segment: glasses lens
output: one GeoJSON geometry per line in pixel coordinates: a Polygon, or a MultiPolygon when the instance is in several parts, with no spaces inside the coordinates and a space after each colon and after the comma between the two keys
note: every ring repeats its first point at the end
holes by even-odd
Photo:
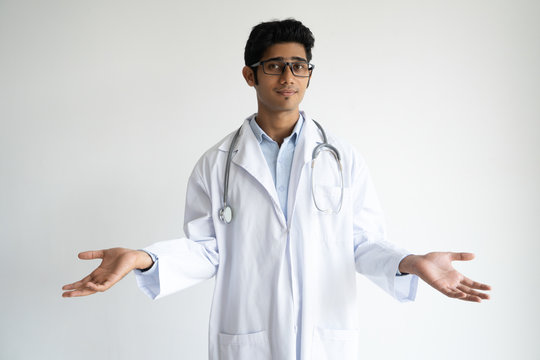
{"type": "Polygon", "coordinates": [[[270,61],[264,63],[264,72],[268,74],[275,75],[280,75],[283,71],[285,64],[284,62],[276,61],[270,61]]]}
{"type": "Polygon", "coordinates": [[[296,62],[292,64],[293,71],[293,75],[294,74],[298,76],[308,76],[309,74],[309,67],[307,62],[296,62]]]}

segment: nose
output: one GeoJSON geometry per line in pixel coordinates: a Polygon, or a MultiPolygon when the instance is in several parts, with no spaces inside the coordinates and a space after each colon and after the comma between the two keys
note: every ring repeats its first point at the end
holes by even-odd
{"type": "Polygon", "coordinates": [[[283,71],[280,77],[281,82],[284,83],[292,83],[295,77],[293,73],[292,72],[291,67],[289,64],[285,64],[284,70],[283,71]]]}

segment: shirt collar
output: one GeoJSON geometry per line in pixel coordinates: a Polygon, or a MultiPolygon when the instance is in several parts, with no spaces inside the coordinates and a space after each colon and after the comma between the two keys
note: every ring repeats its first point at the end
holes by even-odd
{"type": "MultiPolygon", "coordinates": [[[[250,119],[249,123],[252,130],[260,145],[262,143],[263,139],[272,142],[276,142],[272,138],[267,135],[257,123],[255,119],[256,115],[250,119]]],[[[298,139],[304,122],[304,118],[300,112],[299,118],[292,132],[288,137],[283,140],[285,141],[291,141],[293,145],[296,145],[298,139]]]]}

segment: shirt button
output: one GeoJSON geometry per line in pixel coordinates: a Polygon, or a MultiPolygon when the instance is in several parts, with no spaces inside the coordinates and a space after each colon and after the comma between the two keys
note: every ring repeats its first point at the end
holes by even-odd
{"type": "Polygon", "coordinates": [[[284,186],[280,186],[279,189],[279,191],[283,191],[281,192],[285,191],[285,187],[284,186]]]}

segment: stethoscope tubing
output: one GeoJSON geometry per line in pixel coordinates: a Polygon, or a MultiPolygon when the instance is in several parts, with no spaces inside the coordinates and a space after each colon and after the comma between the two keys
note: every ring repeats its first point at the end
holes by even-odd
{"type": "MultiPolygon", "coordinates": [[[[325,150],[330,151],[335,158],[338,165],[338,169],[340,173],[341,185],[341,192],[339,205],[337,210],[321,209],[318,204],[314,192],[313,175],[311,181],[311,187],[313,200],[317,209],[324,213],[337,213],[341,210],[343,199],[344,188],[341,158],[339,150],[328,142],[326,134],[322,126],[317,121],[312,120],[316,125],[320,131],[323,138],[323,142],[315,147],[312,153],[312,169],[314,168],[315,162],[320,152],[325,150]]],[[[232,158],[232,154],[237,143],[242,127],[242,125],[236,132],[231,142],[228,152],[226,163],[224,183],[224,190],[222,207],[219,211],[219,219],[226,224],[228,224],[232,221],[233,215],[233,209],[228,203],[228,192],[230,173],[230,169],[232,158]]]]}

